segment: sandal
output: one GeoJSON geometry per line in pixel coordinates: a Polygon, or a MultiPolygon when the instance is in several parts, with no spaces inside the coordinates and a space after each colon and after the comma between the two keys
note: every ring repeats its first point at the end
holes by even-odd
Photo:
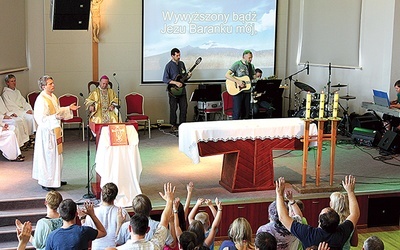
{"type": "Polygon", "coordinates": [[[14,160],[12,160],[10,161],[23,162],[24,160],[24,156],[20,155],[14,160]]]}

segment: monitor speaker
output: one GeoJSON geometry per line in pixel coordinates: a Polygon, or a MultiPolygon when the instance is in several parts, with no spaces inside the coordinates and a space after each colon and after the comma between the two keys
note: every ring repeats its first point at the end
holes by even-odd
{"type": "Polygon", "coordinates": [[[368,129],[357,127],[356,126],[353,130],[351,138],[357,144],[365,146],[376,146],[378,142],[380,137],[380,133],[375,130],[368,129]]]}
{"type": "Polygon", "coordinates": [[[88,30],[90,12],[91,0],[52,0],[52,26],[53,30],[88,30]]]}
{"type": "Polygon", "coordinates": [[[378,147],[385,151],[390,152],[396,153],[400,152],[400,136],[395,132],[390,130],[386,132],[383,137],[378,144],[378,147]]]}
{"type": "Polygon", "coordinates": [[[365,113],[364,115],[358,116],[353,117],[351,121],[351,128],[355,128],[355,127],[368,129],[373,130],[381,131],[381,130],[383,127],[383,123],[380,119],[379,117],[372,113],[365,113]]]}

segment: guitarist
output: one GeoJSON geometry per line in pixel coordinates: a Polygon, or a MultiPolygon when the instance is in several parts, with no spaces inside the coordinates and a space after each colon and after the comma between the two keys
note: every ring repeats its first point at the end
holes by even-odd
{"type": "Polygon", "coordinates": [[[182,93],[179,95],[175,95],[168,91],[169,102],[170,110],[170,123],[172,126],[172,132],[177,132],[179,124],[183,123],[186,122],[187,110],[188,105],[187,100],[186,90],[183,81],[179,81],[179,79],[189,79],[191,76],[191,72],[187,72],[185,65],[180,59],[180,50],[174,47],[171,51],[171,59],[166,65],[164,71],[163,78],[163,82],[169,85],[174,85],[169,87],[175,87],[182,88],[182,93]],[[178,122],[176,112],[179,105],[179,123],[178,122]]]}
{"type": "MultiPolygon", "coordinates": [[[[225,76],[227,80],[228,79],[234,82],[241,87],[245,87],[245,83],[235,77],[239,77],[248,76],[252,81],[255,77],[255,70],[254,66],[251,62],[253,57],[251,50],[245,50],[242,55],[242,59],[234,63],[227,72],[225,76]]],[[[249,90],[247,91],[243,91],[233,96],[233,113],[232,120],[244,119],[248,118],[250,114],[250,107],[251,91],[249,90]]]]}

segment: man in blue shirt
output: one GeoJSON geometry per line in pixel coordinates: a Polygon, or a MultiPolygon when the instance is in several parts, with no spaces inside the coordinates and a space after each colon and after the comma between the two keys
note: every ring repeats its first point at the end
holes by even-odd
{"type": "Polygon", "coordinates": [[[63,226],[60,228],[55,230],[50,233],[47,239],[46,246],[46,250],[57,249],[57,250],[68,249],[88,249],[88,245],[89,241],[92,241],[97,238],[101,238],[107,235],[105,228],[96,216],[94,212],[93,203],[89,202],[84,203],[85,208],[82,212],[91,217],[97,230],[91,227],[85,226],[80,226],[76,224],[77,205],[74,201],[70,199],[66,199],[60,203],[59,208],[59,212],[60,216],[63,220],[63,226]]]}
{"type": "Polygon", "coordinates": [[[191,77],[191,72],[187,72],[185,65],[180,59],[180,50],[174,47],[171,51],[171,59],[166,65],[164,70],[163,79],[164,83],[168,84],[167,88],[168,92],[170,111],[170,123],[172,126],[172,132],[176,132],[180,123],[186,122],[187,106],[188,108],[186,91],[184,82],[191,77]],[[179,124],[177,119],[177,111],[179,105],[179,124]]]}
{"type": "Polygon", "coordinates": [[[345,181],[342,181],[342,185],[347,192],[348,196],[350,213],[346,220],[343,223],[339,224],[340,219],[336,211],[329,207],[322,209],[319,215],[319,225],[316,229],[308,225],[302,224],[293,220],[289,215],[284,202],[285,178],[281,177],[275,182],[276,186],[276,201],[279,219],[286,228],[302,242],[304,250],[305,248],[315,245],[319,245],[320,242],[327,242],[331,250],[341,250],[357,224],[360,215],[360,211],[356,197],[354,192],[355,188],[355,178],[350,175],[345,177],[345,181]]]}

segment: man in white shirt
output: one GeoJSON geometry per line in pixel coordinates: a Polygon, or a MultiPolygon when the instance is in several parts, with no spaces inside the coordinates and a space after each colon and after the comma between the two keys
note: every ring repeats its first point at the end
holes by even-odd
{"type": "Polygon", "coordinates": [[[162,250],[165,244],[165,241],[167,237],[169,218],[172,213],[172,206],[174,198],[175,187],[170,183],[164,183],[164,193],[159,192],[160,196],[166,201],[165,207],[161,216],[160,223],[156,230],[156,231],[150,240],[145,240],[145,235],[148,229],[148,217],[143,214],[136,214],[132,217],[130,222],[129,229],[131,235],[131,239],[124,244],[116,248],[106,248],[106,250],[118,249],[123,250],[129,250],[133,249],[138,250],[144,249],[149,250],[162,250]]]}
{"type": "Polygon", "coordinates": [[[18,162],[24,161],[24,156],[21,155],[21,151],[20,151],[18,143],[17,138],[14,132],[15,129],[14,126],[9,125],[2,122],[3,118],[1,116],[0,118],[0,150],[5,158],[11,161],[20,161],[18,162]]]}
{"type": "Polygon", "coordinates": [[[5,82],[6,86],[3,90],[2,97],[5,104],[9,111],[15,113],[19,117],[23,118],[27,124],[28,131],[28,135],[32,136],[35,132],[37,126],[33,114],[33,110],[31,106],[22,95],[18,89],[16,89],[16,77],[12,74],[8,74],[5,78],[5,82]]]}

